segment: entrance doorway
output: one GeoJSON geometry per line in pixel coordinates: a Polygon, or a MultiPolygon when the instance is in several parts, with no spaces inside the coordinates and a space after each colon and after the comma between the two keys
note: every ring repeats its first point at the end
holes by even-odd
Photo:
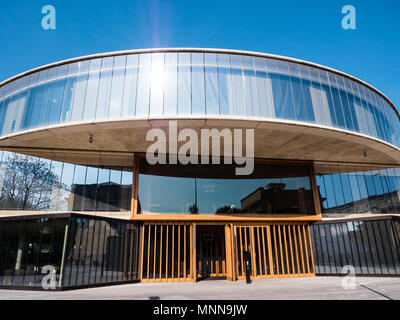
{"type": "Polygon", "coordinates": [[[225,226],[209,225],[198,225],[197,228],[196,250],[197,256],[196,260],[197,270],[197,280],[212,279],[226,279],[227,273],[226,259],[225,242],[225,226]]]}
{"type": "Polygon", "coordinates": [[[194,281],[208,279],[218,279],[237,280],[246,278],[244,253],[250,256],[251,278],[262,278],[304,276],[315,276],[309,222],[299,222],[235,223],[223,225],[188,222],[161,222],[157,223],[145,222],[141,227],[139,247],[140,265],[140,278],[142,282],[185,281],[194,281]]]}

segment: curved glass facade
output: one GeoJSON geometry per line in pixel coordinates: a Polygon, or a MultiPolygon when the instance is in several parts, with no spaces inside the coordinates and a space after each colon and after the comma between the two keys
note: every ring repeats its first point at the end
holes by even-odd
{"type": "Polygon", "coordinates": [[[194,52],[166,52],[134,53],[96,58],[63,64],[27,75],[0,87],[0,136],[56,124],[124,118],[170,116],[214,116],[218,115],[291,120],[343,129],[377,138],[400,147],[400,126],[398,116],[388,101],[372,89],[348,78],[320,68],[270,57],[260,57],[236,53],[194,52]]]}

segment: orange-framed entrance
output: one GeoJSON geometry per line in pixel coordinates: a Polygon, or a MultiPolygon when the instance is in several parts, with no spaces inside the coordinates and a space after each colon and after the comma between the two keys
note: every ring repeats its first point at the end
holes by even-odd
{"type": "Polygon", "coordinates": [[[305,222],[232,223],[170,222],[149,222],[142,223],[140,234],[140,278],[142,282],[191,281],[195,282],[207,278],[234,280],[245,279],[244,252],[249,251],[251,259],[251,278],[298,277],[315,275],[309,223],[305,222]]]}

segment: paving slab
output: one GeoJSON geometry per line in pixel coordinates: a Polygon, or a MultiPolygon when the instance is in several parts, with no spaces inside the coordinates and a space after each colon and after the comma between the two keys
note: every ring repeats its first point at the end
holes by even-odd
{"type": "Polygon", "coordinates": [[[301,278],[257,279],[250,284],[246,284],[243,280],[233,282],[225,280],[210,280],[193,283],[189,282],[173,283],[141,283],[83,289],[58,292],[15,290],[0,290],[0,300],[135,300],[259,300],[392,300],[400,300],[400,278],[372,277],[356,277],[353,289],[342,285],[346,282],[343,277],[305,277],[301,278]]]}

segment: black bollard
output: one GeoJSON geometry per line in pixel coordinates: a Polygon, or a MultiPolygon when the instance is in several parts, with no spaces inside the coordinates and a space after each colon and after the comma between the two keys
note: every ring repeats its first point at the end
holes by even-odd
{"type": "Polygon", "coordinates": [[[251,256],[249,251],[244,251],[244,258],[246,274],[246,284],[251,284],[251,256]]]}

